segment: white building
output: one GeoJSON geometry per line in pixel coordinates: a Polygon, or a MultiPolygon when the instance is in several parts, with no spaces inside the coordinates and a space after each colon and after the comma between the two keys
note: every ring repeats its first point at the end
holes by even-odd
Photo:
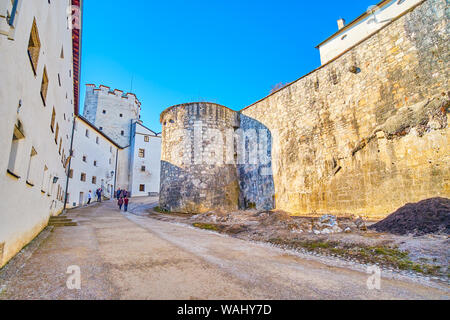
{"type": "Polygon", "coordinates": [[[363,41],[385,26],[393,20],[409,11],[411,9],[424,1],[422,0],[384,0],[376,5],[369,7],[366,12],[350,23],[346,25],[344,19],[338,19],[338,31],[317,46],[320,51],[321,61],[322,65],[325,64],[339,56],[349,49],[363,41]]]}
{"type": "Polygon", "coordinates": [[[131,152],[132,158],[130,166],[130,190],[133,197],[141,196],[158,195],[160,188],[161,137],[161,134],[158,134],[144,126],[140,121],[133,123],[132,130],[132,139],[131,152]]]}
{"type": "Polygon", "coordinates": [[[140,112],[141,104],[133,93],[125,93],[119,89],[111,90],[108,86],[101,85],[97,88],[92,84],[87,84],[84,111],[84,117],[90,122],[96,125],[100,130],[104,132],[121,146],[126,147],[130,145],[131,129],[132,122],[140,120],[140,112]]]}
{"type": "Polygon", "coordinates": [[[98,87],[92,84],[87,84],[84,111],[84,118],[120,146],[117,164],[115,191],[119,188],[129,191],[132,197],[137,196],[146,196],[159,193],[160,169],[161,141],[160,135],[145,127],[140,120],[141,103],[133,93],[124,94],[122,90],[113,90],[103,84],[98,87]]]}
{"type": "Polygon", "coordinates": [[[69,208],[85,205],[88,200],[88,194],[90,191],[94,202],[96,197],[95,192],[100,187],[103,191],[104,198],[113,198],[113,193],[115,189],[119,152],[123,149],[110,138],[100,131],[92,124],[79,115],[75,120],[72,157],[69,174],[69,182],[67,206],[69,208]]]}
{"type": "Polygon", "coordinates": [[[65,194],[67,168],[74,115],[78,113],[78,96],[80,45],[80,29],[69,29],[66,12],[69,4],[80,5],[80,0],[64,1],[32,0],[0,0],[0,118],[2,122],[0,129],[0,141],[3,149],[0,155],[0,189],[3,195],[0,205],[0,268],[46,227],[50,216],[57,215],[62,211],[65,194]]]}

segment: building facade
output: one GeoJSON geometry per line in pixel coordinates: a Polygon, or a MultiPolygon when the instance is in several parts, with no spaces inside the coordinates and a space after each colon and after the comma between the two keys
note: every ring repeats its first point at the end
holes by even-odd
{"type": "Polygon", "coordinates": [[[113,198],[113,193],[115,189],[119,152],[122,150],[120,146],[84,118],[78,115],[75,120],[75,124],[73,140],[73,147],[70,171],[69,172],[69,185],[67,197],[67,207],[69,208],[86,205],[88,199],[88,195],[90,191],[94,202],[96,190],[101,188],[103,197],[107,199],[113,198]]]}
{"type": "Polygon", "coordinates": [[[325,64],[337,57],[352,47],[363,41],[387,25],[395,19],[413,9],[419,4],[423,3],[425,0],[384,0],[375,5],[369,7],[366,12],[350,23],[346,25],[344,19],[338,19],[338,31],[317,46],[319,50],[322,64],[325,64]]]}
{"type": "Polygon", "coordinates": [[[161,135],[144,126],[141,122],[138,121],[133,123],[132,130],[131,158],[130,171],[130,190],[133,197],[141,196],[158,195],[160,187],[161,147],[161,135]]]}
{"type": "Polygon", "coordinates": [[[86,93],[84,109],[84,117],[107,135],[116,141],[121,147],[128,147],[131,143],[131,139],[132,123],[140,119],[141,104],[135,95],[131,93],[125,93],[119,89],[111,90],[108,86],[101,85],[97,88],[95,85],[89,84],[86,87],[86,93]]]}
{"type": "Polygon", "coordinates": [[[78,66],[80,45],[79,30],[71,29],[67,17],[68,5],[74,5],[81,12],[80,1],[10,0],[0,0],[0,118],[2,122],[0,129],[0,138],[3,152],[0,153],[0,189],[5,194],[0,204],[0,267],[8,261],[46,227],[50,216],[57,215],[63,210],[65,194],[66,179],[73,122],[78,106],[78,66]]]}
{"type": "Polygon", "coordinates": [[[91,84],[86,84],[86,96],[83,114],[84,119],[116,144],[118,148],[118,153],[115,174],[115,183],[113,187],[127,190],[133,196],[146,196],[159,194],[160,172],[161,135],[145,127],[140,119],[141,103],[134,93],[128,93],[102,85],[98,86],[91,84]]]}

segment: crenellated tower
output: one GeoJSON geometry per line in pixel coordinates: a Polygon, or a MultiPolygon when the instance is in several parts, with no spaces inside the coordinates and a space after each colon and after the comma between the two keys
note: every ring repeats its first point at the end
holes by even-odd
{"type": "Polygon", "coordinates": [[[130,145],[131,127],[133,122],[140,119],[141,104],[134,93],[124,93],[123,91],[115,89],[113,90],[106,86],[101,85],[97,88],[95,84],[86,84],[86,93],[84,109],[84,117],[111,138],[122,147],[126,147],[130,145]]]}

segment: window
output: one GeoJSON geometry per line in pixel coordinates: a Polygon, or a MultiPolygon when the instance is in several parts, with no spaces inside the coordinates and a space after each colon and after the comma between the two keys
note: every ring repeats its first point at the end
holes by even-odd
{"type": "Polygon", "coordinates": [[[102,110],[104,111],[101,113],[106,114],[106,110],[102,110]]]}
{"type": "Polygon", "coordinates": [[[96,137],[96,144],[99,144],[99,137],[96,137]]]}
{"type": "Polygon", "coordinates": [[[144,172],[146,171],[146,167],[145,166],[141,166],[141,171],[144,172]]]}
{"type": "Polygon", "coordinates": [[[145,158],[145,149],[139,149],[138,157],[139,156],[141,158],[145,158]]]}
{"type": "Polygon", "coordinates": [[[59,133],[59,125],[57,122],[56,126],[55,135],[55,143],[57,144],[58,137],[59,133]]]}
{"type": "Polygon", "coordinates": [[[37,28],[36,21],[34,18],[32,28],[30,34],[28,46],[28,53],[32,67],[34,73],[36,76],[36,73],[41,45],[37,28]]]}
{"type": "Polygon", "coordinates": [[[143,184],[142,183],[139,187],[139,191],[141,192],[145,192],[145,185],[143,184]]]}
{"type": "Polygon", "coordinates": [[[92,178],[92,184],[96,184],[97,182],[96,178],[97,179],[94,175],[92,178]]]}
{"type": "Polygon", "coordinates": [[[149,142],[149,136],[144,136],[144,140],[145,142],[149,142]]]}
{"type": "Polygon", "coordinates": [[[85,136],[89,138],[89,131],[90,130],[86,129],[85,136]]]}
{"type": "Polygon", "coordinates": [[[81,173],[81,177],[80,180],[84,182],[86,181],[86,174],[85,173],[81,173]]]}
{"type": "Polygon", "coordinates": [[[123,137],[124,135],[124,131],[122,129],[121,134],[123,137]]]}
{"type": "Polygon", "coordinates": [[[103,127],[99,127],[99,130],[102,131],[103,129],[103,127]]]}
{"type": "Polygon", "coordinates": [[[31,186],[34,186],[32,176],[32,172],[33,174],[34,170],[35,161],[37,153],[34,147],[32,147],[28,164],[27,175],[26,183],[31,186]]]}
{"type": "Polygon", "coordinates": [[[17,178],[21,178],[14,172],[16,172],[17,156],[19,149],[20,140],[24,139],[24,136],[21,129],[21,124],[19,121],[15,126],[14,128],[11,147],[10,152],[8,166],[8,172],[17,178]]]}
{"type": "Polygon", "coordinates": [[[121,119],[123,116],[123,114],[120,114],[121,119]]]}
{"type": "Polygon", "coordinates": [[[41,87],[41,92],[40,90],[42,100],[45,107],[46,103],[46,99],[48,88],[48,81],[49,83],[46,67],[44,67],[42,80],[41,87]]]}
{"type": "Polygon", "coordinates": [[[87,156],[84,155],[82,158],[83,163],[84,162],[87,162],[87,156]]]}
{"type": "Polygon", "coordinates": [[[73,174],[74,172],[72,168],[69,172],[69,178],[73,179],[71,178],[73,178],[73,174]]]}
{"type": "Polygon", "coordinates": [[[94,165],[96,168],[97,165],[97,161],[94,161],[94,165]]]}
{"type": "Polygon", "coordinates": [[[50,127],[52,131],[53,133],[54,131],[55,119],[56,117],[55,108],[53,108],[52,114],[50,127]]]}

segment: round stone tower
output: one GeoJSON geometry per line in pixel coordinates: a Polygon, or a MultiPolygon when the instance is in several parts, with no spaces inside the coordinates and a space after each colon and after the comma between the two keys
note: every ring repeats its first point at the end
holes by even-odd
{"type": "Polygon", "coordinates": [[[238,210],[239,184],[236,165],[236,154],[233,136],[235,129],[239,126],[238,113],[224,106],[213,103],[199,102],[173,106],[162,112],[160,120],[163,126],[162,139],[161,186],[160,191],[160,208],[174,212],[195,213],[203,213],[213,210],[221,209],[225,211],[238,210]]]}

